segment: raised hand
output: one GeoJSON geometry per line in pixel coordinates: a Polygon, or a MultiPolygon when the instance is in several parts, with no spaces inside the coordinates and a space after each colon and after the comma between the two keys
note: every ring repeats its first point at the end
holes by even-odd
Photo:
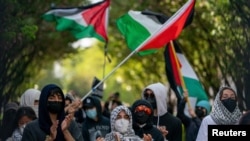
{"type": "Polygon", "coordinates": [[[65,116],[65,118],[62,123],[61,126],[62,131],[63,131],[67,130],[73,118],[73,115],[71,114],[69,114],[65,116]]]}
{"type": "Polygon", "coordinates": [[[66,107],[65,108],[65,112],[71,114],[73,114],[79,109],[81,102],[80,100],[76,100],[74,101],[66,107]]]}
{"type": "Polygon", "coordinates": [[[95,140],[98,141],[104,141],[104,138],[103,137],[99,137],[95,140]]]}
{"type": "Polygon", "coordinates": [[[52,126],[50,128],[50,136],[52,139],[53,140],[56,138],[57,134],[57,130],[59,122],[57,119],[56,121],[52,121],[52,126]]]}
{"type": "Polygon", "coordinates": [[[120,136],[118,132],[116,132],[115,134],[114,132],[115,141],[120,141],[120,136]]]}
{"type": "Polygon", "coordinates": [[[165,126],[158,126],[157,128],[159,129],[164,137],[168,134],[168,132],[165,126]]]}
{"type": "Polygon", "coordinates": [[[152,137],[151,134],[143,134],[143,141],[152,141],[152,137]]]}

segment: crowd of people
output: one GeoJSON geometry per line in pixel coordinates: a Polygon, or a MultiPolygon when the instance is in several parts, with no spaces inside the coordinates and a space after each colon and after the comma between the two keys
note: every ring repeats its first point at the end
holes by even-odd
{"type": "Polygon", "coordinates": [[[64,94],[61,88],[57,85],[53,84],[49,84],[43,87],[40,91],[36,89],[27,89],[20,98],[20,102],[11,102],[5,105],[4,112],[0,128],[0,141],[90,141],[206,141],[208,138],[208,125],[237,125],[250,124],[250,112],[243,113],[238,107],[237,94],[233,88],[226,86],[222,86],[219,90],[212,105],[208,101],[204,100],[198,101],[194,107],[188,107],[188,116],[184,111],[188,102],[188,91],[183,92],[183,98],[177,106],[177,114],[173,116],[173,113],[168,111],[168,88],[163,84],[158,82],[148,85],[142,90],[141,99],[135,100],[130,106],[124,105],[120,98],[120,93],[116,92],[109,97],[106,102],[102,102],[102,91],[96,91],[81,101],[71,93],[64,94]]]}

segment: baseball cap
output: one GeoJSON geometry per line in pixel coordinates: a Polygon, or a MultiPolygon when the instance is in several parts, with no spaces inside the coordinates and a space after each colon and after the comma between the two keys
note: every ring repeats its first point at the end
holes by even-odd
{"type": "Polygon", "coordinates": [[[84,108],[93,108],[95,105],[93,99],[89,97],[87,97],[87,98],[83,100],[83,104],[84,108]]]}

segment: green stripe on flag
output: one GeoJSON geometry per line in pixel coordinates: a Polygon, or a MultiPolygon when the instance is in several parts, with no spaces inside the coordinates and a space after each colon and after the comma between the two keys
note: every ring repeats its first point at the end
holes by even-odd
{"type": "MultiPolygon", "coordinates": [[[[118,19],[117,22],[117,26],[120,31],[124,36],[125,38],[129,49],[134,50],[144,41],[150,36],[150,32],[146,29],[140,24],[132,18],[129,14],[125,14],[125,15],[118,19]],[[138,36],[138,32],[140,36],[139,38],[138,36]]],[[[144,55],[153,53],[157,51],[158,50],[150,49],[152,50],[148,50],[139,52],[140,55],[144,55]]]]}
{"type": "Polygon", "coordinates": [[[92,25],[86,26],[88,27],[79,24],[74,20],[73,20],[66,18],[49,14],[45,15],[42,17],[47,21],[54,21],[56,18],[57,23],[56,28],[57,31],[60,31],[69,30],[73,35],[76,39],[80,39],[86,37],[93,37],[98,39],[102,41],[106,41],[98,34],[97,34],[93,26],[92,25]]]}
{"type": "Polygon", "coordinates": [[[184,81],[186,85],[186,87],[188,90],[189,96],[192,97],[197,97],[197,101],[204,100],[208,100],[208,99],[207,95],[202,86],[200,82],[199,80],[198,82],[198,80],[186,77],[184,77],[184,81]]]}

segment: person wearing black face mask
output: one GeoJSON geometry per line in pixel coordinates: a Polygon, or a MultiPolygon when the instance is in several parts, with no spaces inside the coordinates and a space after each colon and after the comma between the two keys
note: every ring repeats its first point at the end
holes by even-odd
{"type": "Polygon", "coordinates": [[[205,117],[206,115],[206,111],[203,110],[206,110],[202,107],[197,107],[196,105],[195,109],[195,113],[197,117],[201,119],[205,117]]]}
{"type": "Polygon", "coordinates": [[[197,103],[195,107],[195,113],[197,116],[197,117],[201,119],[201,120],[210,113],[211,109],[211,106],[208,100],[201,100],[198,102],[197,103]]]}
{"type": "Polygon", "coordinates": [[[181,120],[177,117],[173,115],[166,109],[168,109],[167,100],[168,102],[167,96],[168,90],[166,86],[159,82],[153,84],[151,84],[145,87],[143,91],[142,92],[142,99],[146,100],[152,105],[153,111],[153,115],[152,119],[153,123],[162,133],[167,140],[172,141],[182,141],[182,124],[181,120]]]}
{"type": "Polygon", "coordinates": [[[219,90],[215,98],[213,105],[213,109],[210,114],[203,119],[197,136],[197,141],[205,141],[208,139],[207,134],[208,129],[208,125],[234,125],[238,124],[239,120],[242,115],[242,114],[238,106],[237,97],[236,91],[232,88],[227,86],[222,86],[219,90]]]}
{"type": "Polygon", "coordinates": [[[179,117],[181,120],[184,126],[186,132],[185,133],[185,141],[195,141],[198,133],[199,128],[201,124],[202,119],[210,112],[211,106],[208,100],[201,100],[196,104],[195,109],[191,107],[188,107],[188,111],[189,115],[188,117],[184,112],[185,107],[187,103],[188,96],[188,92],[187,91],[183,93],[184,98],[181,100],[178,106],[177,117],[179,117]]]}
{"type": "Polygon", "coordinates": [[[131,107],[131,109],[133,120],[133,128],[135,132],[135,134],[142,138],[145,136],[150,135],[151,135],[153,140],[156,141],[164,141],[164,138],[161,132],[155,127],[154,128],[152,120],[153,114],[153,109],[151,105],[148,101],[144,100],[136,100],[131,107]]]}
{"type": "Polygon", "coordinates": [[[42,89],[41,94],[39,100],[39,104],[38,119],[28,123],[25,128],[23,133],[22,140],[23,141],[70,141],[74,140],[79,141],[83,141],[83,138],[80,130],[77,124],[73,119],[73,113],[68,113],[66,116],[65,113],[64,108],[65,104],[65,100],[64,95],[60,87],[54,84],[48,84],[42,89]]]}

